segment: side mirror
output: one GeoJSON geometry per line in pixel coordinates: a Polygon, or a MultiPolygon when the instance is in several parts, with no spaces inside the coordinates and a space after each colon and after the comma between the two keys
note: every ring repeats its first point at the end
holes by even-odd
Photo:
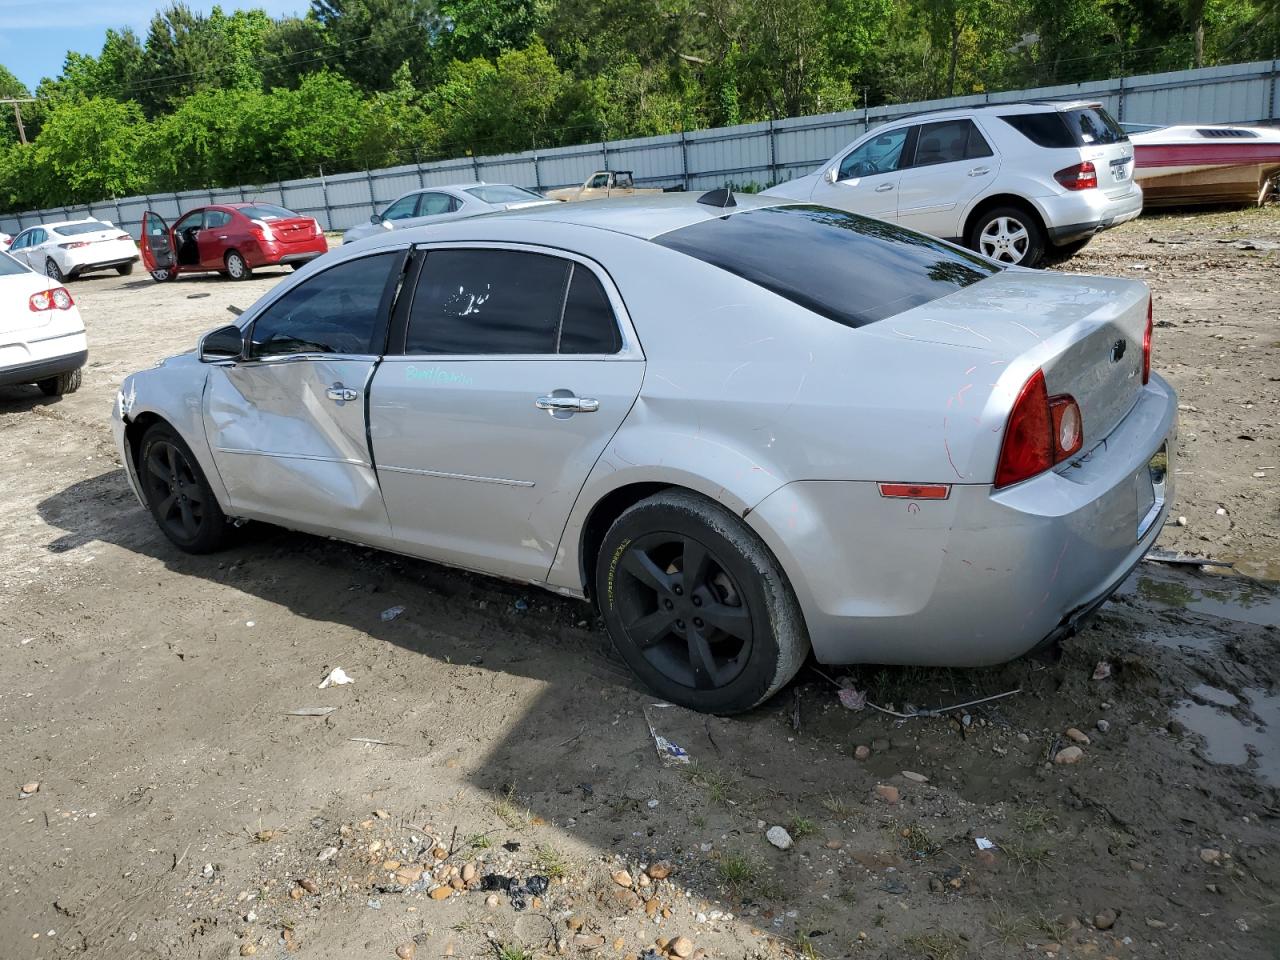
{"type": "Polygon", "coordinates": [[[838,172],[838,166],[832,166],[824,173],[824,179],[829,183],[833,184],[837,182],[838,172]]]}
{"type": "Polygon", "coordinates": [[[370,223],[381,226],[385,223],[384,219],[381,215],[374,213],[369,220],[370,223]]]}
{"type": "Polygon", "coordinates": [[[209,363],[240,359],[244,351],[244,333],[238,325],[228,325],[206,333],[199,342],[198,355],[201,362],[209,363]]]}

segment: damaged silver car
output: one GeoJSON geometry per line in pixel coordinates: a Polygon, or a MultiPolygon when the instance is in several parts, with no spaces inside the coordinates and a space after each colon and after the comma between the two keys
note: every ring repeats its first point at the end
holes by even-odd
{"type": "Polygon", "coordinates": [[[277,285],[233,325],[205,334],[197,349],[125,379],[115,409],[115,435],[134,491],[174,545],[197,553],[223,544],[234,520],[259,520],[528,583],[595,602],[621,655],[656,694],[696,709],[725,713],[752,708],[783,686],[805,661],[972,666],[1002,662],[1064,635],[1108,597],[1155,540],[1171,502],[1177,397],[1151,369],[1151,297],[1141,282],[1014,269],[898,226],[813,204],[715,193],[553,206],[390,233],[344,247],[277,285]]]}

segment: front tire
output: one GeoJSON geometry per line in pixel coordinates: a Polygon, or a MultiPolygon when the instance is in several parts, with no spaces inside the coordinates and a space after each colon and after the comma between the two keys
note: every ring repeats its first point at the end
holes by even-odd
{"type": "Polygon", "coordinates": [[[177,273],[176,269],[172,268],[160,268],[150,271],[150,275],[154,281],[161,283],[168,282],[176,279],[177,273]]]}
{"type": "Polygon", "coordinates": [[[63,373],[53,377],[38,381],[37,385],[46,396],[60,396],[76,392],[82,384],[82,370],[78,368],[75,370],[63,373]]]}
{"type": "Polygon", "coordinates": [[[134,269],[134,263],[128,263],[115,266],[116,272],[121,276],[128,276],[132,274],[134,269]]]}
{"type": "Polygon", "coordinates": [[[987,211],[977,218],[971,226],[967,240],[967,245],[985,256],[1004,263],[1032,267],[1038,265],[1044,254],[1046,243],[1046,236],[1037,219],[1026,211],[1017,207],[1003,206],[987,211]]]}
{"type": "Polygon", "coordinates": [[[147,504],[161,530],[171,542],[185,552],[196,554],[212,552],[221,546],[228,533],[227,521],[196,458],[182,438],[168,424],[158,423],[148,429],[143,437],[138,462],[138,474],[147,504]]]}
{"type": "Polygon", "coordinates": [[[242,254],[237,251],[233,250],[226,253],[225,262],[227,275],[233,280],[237,281],[248,280],[252,274],[252,270],[242,254]]]}
{"type": "Polygon", "coordinates": [[[770,697],[797,673],[810,647],[799,605],[775,558],[759,538],[734,515],[718,504],[685,490],[658,493],[626,510],[606,532],[596,563],[596,597],[615,647],[644,683],[664,699],[703,712],[730,714],[748,710],[770,697]]]}

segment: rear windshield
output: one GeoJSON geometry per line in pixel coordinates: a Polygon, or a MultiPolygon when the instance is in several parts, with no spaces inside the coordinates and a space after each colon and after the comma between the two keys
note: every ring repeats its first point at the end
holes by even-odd
{"type": "Polygon", "coordinates": [[[1128,140],[1128,135],[1104,108],[1098,107],[1005,116],[1000,118],[1040,147],[1049,148],[1071,148],[1091,145],[1116,143],[1128,140]]]}
{"type": "Polygon", "coordinates": [[[98,221],[89,221],[62,225],[51,228],[56,233],[63,236],[71,236],[89,233],[99,232],[110,229],[106,224],[98,221]]]}
{"type": "Polygon", "coordinates": [[[512,185],[500,184],[494,184],[467,188],[466,192],[487,203],[498,204],[523,202],[546,199],[535,193],[512,185]]]}
{"type": "Polygon", "coordinates": [[[250,219],[255,219],[263,221],[297,218],[301,215],[282,207],[269,204],[256,204],[252,206],[239,208],[239,212],[250,219]]]}
{"type": "Polygon", "coordinates": [[[20,274],[28,272],[27,268],[6,253],[0,252],[0,276],[7,276],[20,274]]]}
{"type": "Polygon", "coordinates": [[[889,223],[817,205],[793,205],[759,209],[711,219],[661,235],[654,242],[726,270],[840,324],[858,328],[947,295],[998,272],[1002,268],[977,255],[889,223]]]}

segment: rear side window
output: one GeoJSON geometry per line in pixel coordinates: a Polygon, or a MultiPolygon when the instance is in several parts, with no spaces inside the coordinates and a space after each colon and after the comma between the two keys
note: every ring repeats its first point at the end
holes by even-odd
{"type": "Polygon", "coordinates": [[[373,344],[375,333],[386,339],[382,324],[388,304],[388,282],[392,270],[404,257],[403,251],[393,251],[345,262],[312,276],[291,289],[271,305],[253,322],[251,356],[259,358],[304,353],[368,355],[382,353],[381,344],[373,344]]]}
{"type": "Polygon", "coordinates": [[[607,296],[598,279],[590,270],[578,264],[571,264],[572,273],[564,308],[558,351],[563,354],[613,354],[622,350],[621,338],[615,317],[607,296]]]}
{"type": "Polygon", "coordinates": [[[961,119],[922,125],[917,142],[914,166],[918,167],[992,156],[992,151],[973,122],[967,119],[961,119]]]}
{"type": "Polygon", "coordinates": [[[485,249],[434,250],[428,254],[411,306],[405,346],[406,354],[481,355],[529,355],[617,353],[622,347],[615,317],[599,282],[588,268],[560,257],[520,251],[485,249]]]}
{"type": "Polygon", "coordinates": [[[0,252],[0,276],[4,276],[15,275],[29,272],[28,269],[6,253],[0,252]]]}
{"type": "Polygon", "coordinates": [[[459,205],[458,201],[450,195],[435,192],[422,194],[418,212],[418,216],[430,216],[439,215],[455,211],[459,205]]]}
{"type": "Polygon", "coordinates": [[[205,229],[214,229],[226,226],[231,222],[232,217],[230,213],[226,211],[216,210],[208,210],[205,214],[205,229]]]}
{"type": "Polygon", "coordinates": [[[817,205],[798,205],[764,208],[708,220],[658,236],[654,242],[726,270],[833,321],[851,327],[863,326],[947,295],[997,272],[1002,268],[974,254],[892,224],[817,205]]]}
{"type": "Polygon", "coordinates": [[[487,184],[469,188],[465,191],[485,203],[497,204],[514,203],[544,200],[542,196],[522,188],[507,184],[487,184]]]}

